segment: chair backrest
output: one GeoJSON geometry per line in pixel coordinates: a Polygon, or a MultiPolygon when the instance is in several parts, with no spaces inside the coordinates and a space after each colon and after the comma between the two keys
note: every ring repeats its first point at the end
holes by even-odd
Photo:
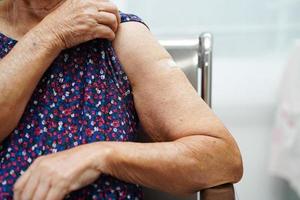
{"type": "Polygon", "coordinates": [[[177,66],[181,68],[193,86],[197,91],[201,91],[201,87],[199,84],[199,80],[198,78],[200,74],[199,73],[199,54],[198,56],[199,48],[199,41],[197,40],[161,40],[160,42],[163,47],[168,51],[173,58],[174,60],[177,64],[177,66]]]}

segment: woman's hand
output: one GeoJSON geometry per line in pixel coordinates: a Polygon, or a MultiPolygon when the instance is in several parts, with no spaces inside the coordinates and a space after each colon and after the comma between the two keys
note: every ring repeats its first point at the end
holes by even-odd
{"type": "Polygon", "coordinates": [[[107,0],[67,0],[43,19],[34,30],[39,33],[42,32],[42,37],[47,37],[52,39],[52,44],[59,47],[63,49],[72,47],[79,44],[93,39],[100,38],[112,40],[115,38],[115,33],[117,29],[120,22],[120,17],[118,9],[115,4],[107,0]],[[51,36],[49,37],[49,33],[51,36]]]}
{"type": "Polygon", "coordinates": [[[46,16],[43,20],[27,33],[22,38],[6,56],[0,61],[0,105],[1,109],[0,116],[0,142],[6,138],[14,129],[17,125],[32,94],[41,77],[59,53],[62,50],[96,38],[114,39],[120,20],[118,8],[107,0],[65,0],[55,9],[46,16]]]}
{"type": "MultiPolygon", "coordinates": [[[[79,189],[92,183],[100,176],[101,172],[99,164],[95,165],[95,153],[97,153],[97,161],[105,156],[99,156],[99,150],[98,152],[93,149],[94,144],[88,144],[65,151],[50,155],[37,158],[24,174],[19,178],[14,186],[14,200],[40,200],[44,199],[49,200],[57,200],[62,199],[69,193],[75,190],[79,189]]],[[[105,164],[104,159],[101,163],[105,164]]]]}

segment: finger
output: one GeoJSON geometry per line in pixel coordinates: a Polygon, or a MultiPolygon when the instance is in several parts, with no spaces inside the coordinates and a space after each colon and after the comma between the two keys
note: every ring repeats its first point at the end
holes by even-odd
{"type": "Polygon", "coordinates": [[[21,195],[21,199],[28,200],[28,199],[32,199],[33,196],[36,189],[37,189],[39,183],[40,177],[40,173],[38,172],[34,172],[36,173],[32,173],[32,174],[26,183],[26,184],[23,190],[21,195]]]}
{"type": "Polygon", "coordinates": [[[40,179],[38,187],[35,192],[33,199],[34,200],[41,200],[45,199],[50,188],[50,186],[49,182],[42,178],[43,179],[40,179]]]}
{"type": "Polygon", "coordinates": [[[110,2],[100,2],[102,3],[98,3],[98,11],[102,11],[109,12],[113,14],[117,17],[118,23],[119,24],[121,20],[120,19],[120,15],[118,7],[114,4],[110,2]]]}
{"type": "Polygon", "coordinates": [[[121,22],[121,18],[120,11],[118,11],[117,18],[118,26],[121,22]]]}
{"type": "Polygon", "coordinates": [[[49,191],[45,199],[46,200],[59,200],[63,199],[65,195],[64,191],[62,191],[59,187],[53,186],[51,186],[49,191]]]}
{"type": "Polygon", "coordinates": [[[24,188],[24,187],[26,184],[31,175],[31,168],[29,168],[16,182],[14,185],[14,198],[15,200],[19,200],[21,198],[21,194],[24,188]]]}
{"type": "Polygon", "coordinates": [[[94,31],[95,36],[93,37],[98,38],[112,40],[115,38],[115,33],[110,27],[103,25],[98,25],[95,29],[95,33],[94,31]]]}
{"type": "Polygon", "coordinates": [[[116,16],[116,15],[113,14],[108,12],[101,11],[97,16],[97,22],[100,24],[106,25],[110,27],[114,32],[116,32],[119,24],[118,25],[118,20],[116,16]]]}

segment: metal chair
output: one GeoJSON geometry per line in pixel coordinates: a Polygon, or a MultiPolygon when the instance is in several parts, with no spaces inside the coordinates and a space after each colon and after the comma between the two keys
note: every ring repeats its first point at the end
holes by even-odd
{"type": "MultiPolygon", "coordinates": [[[[199,37],[198,60],[198,68],[202,70],[201,83],[201,96],[208,105],[212,108],[212,61],[213,39],[211,33],[204,33],[199,37]]],[[[215,188],[206,189],[197,194],[197,200],[235,200],[235,193],[234,189],[233,184],[228,183],[223,185],[214,187],[215,188]]]]}
{"type": "MultiPolygon", "coordinates": [[[[212,50],[213,44],[212,35],[208,33],[202,33],[198,40],[194,41],[188,40],[177,40],[159,41],[168,51],[172,56],[178,65],[183,70],[193,86],[198,92],[198,93],[211,108],[212,98],[212,50]]],[[[197,195],[185,198],[189,200],[235,200],[235,195],[234,188],[232,184],[228,183],[228,184],[223,185],[201,191],[197,193],[197,195]]],[[[146,199],[152,200],[154,199],[165,200],[170,199],[174,200],[176,197],[170,197],[166,194],[156,192],[152,190],[147,189],[145,193],[146,199]]]]}

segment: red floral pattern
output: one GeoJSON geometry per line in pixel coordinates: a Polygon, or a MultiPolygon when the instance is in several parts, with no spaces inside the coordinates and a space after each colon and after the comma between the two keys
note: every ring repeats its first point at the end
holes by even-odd
{"type": "MultiPolygon", "coordinates": [[[[0,145],[0,199],[12,199],[13,194],[12,189],[16,180],[30,165],[37,157],[61,151],[84,144],[100,141],[135,141],[138,120],[134,106],[130,85],[127,77],[115,53],[111,43],[106,40],[96,39],[61,52],[43,76],[33,94],[17,127],[0,145]]],[[[67,196],[66,199],[98,199],[137,200],[142,199],[142,193],[138,185],[127,183],[103,174],[96,182],[67,196]]],[[[0,33],[0,58],[2,58],[13,48],[17,41],[0,33]]],[[[121,13],[122,22],[134,21],[142,22],[137,16],[121,13]]]]}

